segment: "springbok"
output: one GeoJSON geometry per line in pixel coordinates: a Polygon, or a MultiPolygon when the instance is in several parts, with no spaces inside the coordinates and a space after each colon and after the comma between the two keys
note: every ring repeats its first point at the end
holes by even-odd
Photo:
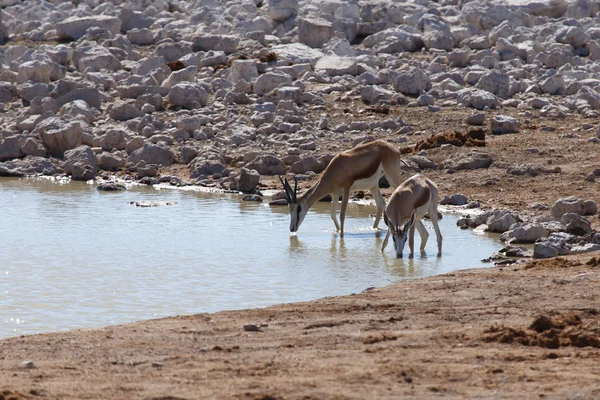
{"type": "Polygon", "coordinates": [[[421,220],[428,213],[435,230],[438,248],[438,256],[441,256],[442,246],[442,235],[439,228],[437,211],[438,201],[438,189],[435,183],[425,176],[417,173],[398,186],[391,196],[384,212],[384,221],[388,228],[381,250],[383,252],[388,242],[388,238],[392,234],[397,257],[401,259],[407,236],[409,240],[410,257],[414,256],[414,232],[415,226],[421,237],[420,251],[424,251],[429,235],[421,220]]]}
{"type": "Polygon", "coordinates": [[[387,142],[378,140],[362,144],[336,155],[322,173],[319,180],[306,192],[299,197],[297,193],[297,181],[292,189],[287,179],[280,178],[284,188],[289,209],[291,215],[290,232],[297,232],[308,210],[318,201],[330,193],[332,200],[331,217],[338,231],[343,237],[345,215],[351,191],[369,190],[375,200],[377,208],[376,216],[373,228],[377,228],[385,207],[385,202],[378,186],[379,179],[384,176],[394,188],[400,183],[401,163],[400,152],[387,142]],[[340,224],[337,220],[336,211],[339,194],[343,194],[340,215],[340,224]]]}

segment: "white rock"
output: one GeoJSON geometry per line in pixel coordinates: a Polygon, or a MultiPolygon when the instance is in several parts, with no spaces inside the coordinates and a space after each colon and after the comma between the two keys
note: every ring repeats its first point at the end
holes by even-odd
{"type": "Polygon", "coordinates": [[[36,82],[49,83],[51,79],[52,69],[51,63],[35,60],[31,61],[25,62],[18,66],[18,70],[17,83],[23,83],[29,81],[36,82]]]}
{"type": "Polygon", "coordinates": [[[509,133],[517,133],[519,130],[520,124],[518,120],[513,117],[509,116],[501,115],[495,115],[491,120],[491,130],[493,134],[497,135],[509,133]]]}
{"type": "Polygon", "coordinates": [[[143,46],[150,45],[154,43],[154,34],[150,29],[146,28],[140,29],[132,29],[127,32],[127,38],[131,43],[136,45],[143,46]]]}
{"type": "Polygon", "coordinates": [[[97,111],[91,108],[85,101],[81,100],[75,100],[75,101],[67,103],[61,107],[58,115],[69,121],[78,120],[86,124],[91,124],[96,118],[97,111]]]}
{"type": "Polygon", "coordinates": [[[271,19],[281,22],[286,20],[294,15],[298,10],[298,0],[268,0],[268,14],[271,19]]]}
{"type": "Polygon", "coordinates": [[[502,233],[508,231],[510,228],[516,221],[510,212],[502,210],[495,210],[491,216],[487,219],[486,223],[487,227],[487,231],[491,232],[495,232],[502,233]]]}
{"type": "Polygon", "coordinates": [[[569,213],[576,213],[580,215],[584,215],[586,210],[584,201],[575,197],[571,196],[572,197],[563,198],[556,201],[552,207],[551,212],[553,217],[557,218],[561,218],[564,214],[569,213]]]}
{"type": "Polygon", "coordinates": [[[502,72],[498,70],[494,69],[483,75],[479,80],[475,86],[479,89],[492,93],[500,97],[507,97],[509,90],[509,82],[510,80],[508,74],[502,72]]]}
{"type": "Polygon", "coordinates": [[[270,91],[278,87],[283,85],[288,86],[292,84],[292,77],[285,73],[278,71],[271,71],[273,72],[268,72],[261,75],[257,78],[253,86],[253,90],[255,94],[261,96],[270,91]]]}
{"type": "Polygon", "coordinates": [[[560,95],[564,93],[565,89],[565,83],[563,75],[559,73],[555,73],[550,76],[546,77],[545,75],[539,83],[540,88],[546,93],[553,95],[560,95]]]}
{"type": "Polygon", "coordinates": [[[322,50],[325,54],[338,56],[343,57],[354,57],[355,53],[350,43],[347,39],[343,38],[334,37],[322,46],[322,50]]]}
{"type": "Polygon", "coordinates": [[[559,28],[556,35],[556,41],[565,44],[569,44],[575,47],[581,47],[590,40],[589,36],[581,28],[574,26],[564,26],[559,28]]]}
{"type": "Polygon", "coordinates": [[[60,22],[55,25],[58,36],[62,39],[69,39],[76,40],[80,38],[84,35],[88,28],[93,27],[98,27],[107,29],[114,35],[119,34],[121,27],[121,22],[120,18],[103,15],[99,15],[97,16],[75,17],[70,17],[60,22]]]}
{"type": "Polygon", "coordinates": [[[410,33],[400,28],[390,28],[366,37],[363,41],[363,46],[370,48],[374,48],[375,51],[387,53],[409,51],[415,51],[423,46],[423,42],[421,36],[417,34],[410,33]]]}
{"type": "Polygon", "coordinates": [[[495,108],[500,107],[501,104],[497,97],[493,94],[484,90],[470,89],[466,89],[460,90],[457,94],[457,101],[458,103],[468,107],[472,107],[479,110],[483,110],[486,108],[494,109],[495,108]]]}
{"type": "Polygon", "coordinates": [[[298,41],[313,48],[320,48],[334,36],[333,24],[325,19],[319,18],[300,18],[298,22],[298,41]]]}
{"type": "Polygon", "coordinates": [[[51,117],[39,123],[36,127],[33,133],[37,134],[42,142],[48,149],[51,154],[57,156],[62,156],[65,151],[80,146],[83,142],[83,132],[80,123],[76,121],[67,121],[55,117],[51,117]]]}
{"type": "Polygon", "coordinates": [[[110,118],[119,121],[124,121],[144,116],[144,113],[132,104],[122,101],[118,101],[111,105],[108,111],[110,118]]]}
{"type": "Polygon", "coordinates": [[[175,161],[174,155],[170,150],[154,144],[146,143],[140,148],[131,153],[128,158],[128,161],[136,165],[142,161],[148,164],[153,164],[167,166],[172,165],[175,161]]]}
{"type": "Polygon", "coordinates": [[[253,60],[234,60],[231,66],[230,71],[229,81],[234,84],[240,80],[244,80],[250,83],[254,81],[258,76],[258,71],[256,62],[253,60]]]}
{"type": "Polygon", "coordinates": [[[289,44],[280,44],[272,47],[273,52],[281,59],[289,60],[292,64],[302,64],[307,63],[312,65],[316,64],[318,59],[324,56],[323,52],[317,49],[314,49],[302,43],[291,43],[289,44]]]}
{"type": "Polygon", "coordinates": [[[65,151],[64,156],[65,161],[64,168],[66,173],[72,176],[73,179],[78,180],[89,180],[94,178],[99,169],[97,157],[91,148],[85,145],[81,145],[73,149],[65,151]]]}
{"type": "Polygon", "coordinates": [[[325,73],[330,76],[349,75],[358,75],[358,66],[355,58],[349,57],[341,57],[330,55],[326,55],[317,61],[315,68],[315,72],[321,71],[325,73]]]}
{"type": "Polygon", "coordinates": [[[106,152],[104,152],[98,156],[98,165],[102,170],[109,171],[114,171],[124,167],[126,164],[126,160],[118,155],[117,154],[113,154],[106,152]]]}
{"type": "Polygon", "coordinates": [[[395,90],[404,94],[414,95],[419,94],[430,89],[431,87],[431,83],[429,78],[421,68],[413,67],[407,71],[400,71],[393,84],[395,90]]]}
{"type": "Polygon", "coordinates": [[[164,87],[170,88],[181,82],[194,82],[198,71],[198,68],[195,66],[190,66],[180,70],[172,72],[167,78],[167,79],[162,82],[161,86],[164,87]]]}
{"type": "Polygon", "coordinates": [[[238,48],[240,40],[238,36],[230,35],[206,34],[197,34],[192,37],[193,49],[195,51],[222,51],[228,54],[234,53],[238,48]]]}
{"type": "Polygon", "coordinates": [[[184,82],[176,85],[171,88],[166,99],[173,105],[188,108],[192,108],[200,106],[206,106],[208,102],[208,94],[204,88],[197,84],[184,82]]]}
{"type": "Polygon", "coordinates": [[[382,100],[388,100],[392,98],[395,93],[382,87],[378,85],[369,85],[361,87],[361,99],[367,104],[375,104],[382,100]]]}
{"type": "Polygon", "coordinates": [[[512,243],[533,243],[537,240],[543,237],[547,237],[549,233],[547,229],[542,226],[543,225],[532,223],[528,223],[526,224],[520,224],[516,227],[505,232],[502,236],[504,240],[511,240],[512,243]]]}

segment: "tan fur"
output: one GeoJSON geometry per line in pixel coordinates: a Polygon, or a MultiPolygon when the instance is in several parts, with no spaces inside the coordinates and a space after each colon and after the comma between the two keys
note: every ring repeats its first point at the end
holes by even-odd
{"type": "MultiPolygon", "coordinates": [[[[318,182],[303,195],[298,198],[298,203],[305,204],[309,208],[326,195],[331,194],[333,199],[332,210],[332,219],[343,237],[345,214],[352,185],[361,180],[373,177],[381,167],[383,172],[377,179],[385,175],[389,182],[394,188],[399,185],[402,168],[399,151],[387,142],[378,140],[359,145],[335,156],[323,172],[318,182]],[[343,194],[340,216],[340,227],[335,217],[335,208],[339,194],[343,194]]],[[[374,226],[376,228],[383,212],[384,202],[376,182],[373,186],[361,190],[371,190],[378,203],[377,217],[374,226]]]]}
{"type": "Polygon", "coordinates": [[[438,249],[438,256],[441,255],[442,243],[442,236],[439,228],[437,219],[438,189],[434,182],[422,174],[417,174],[408,179],[398,186],[390,198],[385,211],[386,223],[388,226],[388,230],[382,246],[382,251],[385,249],[390,235],[400,235],[409,223],[409,240],[410,256],[414,256],[414,233],[415,227],[418,229],[422,239],[421,246],[423,252],[429,235],[420,220],[428,213],[436,234],[438,249]]]}

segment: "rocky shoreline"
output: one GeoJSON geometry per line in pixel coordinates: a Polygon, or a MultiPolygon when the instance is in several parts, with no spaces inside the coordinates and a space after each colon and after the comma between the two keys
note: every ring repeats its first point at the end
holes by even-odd
{"type": "Polygon", "coordinates": [[[396,144],[408,163],[437,182],[444,205],[482,212],[459,221],[459,227],[500,232],[508,247],[492,259],[499,267],[443,275],[347,297],[264,309],[167,319],[96,330],[0,340],[0,398],[234,398],[356,398],[493,397],[598,397],[598,259],[576,254],[600,249],[598,210],[600,74],[599,5],[591,0],[533,2],[440,0],[389,1],[203,0],[66,1],[0,0],[0,176],[52,176],[103,183],[118,181],[227,190],[252,194],[279,189],[278,174],[294,174],[303,190],[313,183],[336,153],[377,138],[396,144]],[[509,265],[513,257],[551,257],[509,265]],[[259,328],[254,331],[243,331],[244,324],[259,328]],[[528,242],[533,248],[514,246],[528,242]]]}

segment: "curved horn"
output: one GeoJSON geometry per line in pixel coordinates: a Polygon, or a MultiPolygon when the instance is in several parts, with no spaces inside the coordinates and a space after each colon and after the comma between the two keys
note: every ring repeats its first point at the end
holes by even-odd
{"type": "Polygon", "coordinates": [[[293,196],[294,202],[297,202],[297,179],[294,175],[293,179],[294,178],[295,185],[294,186],[294,198],[293,196]]]}
{"type": "Polygon", "coordinates": [[[282,176],[279,176],[279,179],[283,186],[285,193],[286,199],[288,203],[292,203],[291,190],[289,183],[288,184],[287,179],[282,178],[282,176]]]}

